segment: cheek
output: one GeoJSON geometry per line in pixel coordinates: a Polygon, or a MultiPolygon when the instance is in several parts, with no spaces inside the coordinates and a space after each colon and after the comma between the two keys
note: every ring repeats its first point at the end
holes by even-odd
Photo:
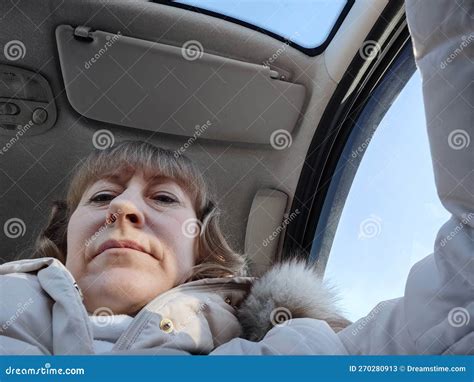
{"type": "Polygon", "coordinates": [[[195,258],[197,257],[198,237],[200,231],[197,226],[195,215],[188,212],[186,213],[178,214],[172,217],[168,220],[169,224],[166,225],[167,229],[168,245],[172,247],[175,259],[178,267],[187,269],[191,267],[195,264],[195,258]]]}
{"type": "Polygon", "coordinates": [[[91,220],[91,218],[84,215],[80,210],[76,210],[72,215],[68,223],[67,236],[67,250],[66,267],[74,274],[80,271],[84,264],[86,245],[94,230],[94,226],[85,223],[91,220]]]}

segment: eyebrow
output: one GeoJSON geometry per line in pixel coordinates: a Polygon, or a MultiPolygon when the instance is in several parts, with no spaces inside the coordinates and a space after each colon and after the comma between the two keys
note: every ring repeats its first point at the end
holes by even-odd
{"type": "MultiPolygon", "coordinates": [[[[177,181],[171,177],[163,175],[156,175],[150,176],[145,178],[148,183],[152,186],[168,183],[172,183],[171,185],[177,187],[179,192],[182,196],[187,195],[187,191],[177,181]]],[[[132,178],[133,174],[131,176],[125,173],[126,174],[107,174],[102,177],[96,181],[96,183],[102,181],[108,181],[116,184],[123,185],[127,181],[132,178]]]]}
{"type": "MultiPolygon", "coordinates": [[[[96,181],[107,180],[114,183],[121,184],[127,181],[133,177],[133,173],[132,175],[126,173],[124,174],[107,174],[96,181]]],[[[163,175],[156,175],[151,177],[146,177],[145,180],[153,184],[159,184],[163,183],[172,182],[178,185],[180,184],[171,177],[163,175]]]]}

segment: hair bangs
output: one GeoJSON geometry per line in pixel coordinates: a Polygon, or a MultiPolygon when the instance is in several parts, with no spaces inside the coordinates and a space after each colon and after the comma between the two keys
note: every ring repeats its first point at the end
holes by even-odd
{"type": "Polygon", "coordinates": [[[205,205],[206,185],[200,173],[189,159],[183,156],[177,156],[173,151],[154,146],[145,142],[127,141],[105,150],[95,152],[79,165],[80,167],[73,182],[68,199],[71,212],[77,207],[83,194],[92,184],[101,179],[119,177],[124,177],[128,180],[137,172],[141,172],[146,179],[159,177],[174,181],[188,194],[194,206],[197,215],[201,215],[205,205]]]}

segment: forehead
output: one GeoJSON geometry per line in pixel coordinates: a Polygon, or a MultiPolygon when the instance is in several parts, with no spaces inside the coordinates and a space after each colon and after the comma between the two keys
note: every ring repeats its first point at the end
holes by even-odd
{"type": "Polygon", "coordinates": [[[170,184],[175,186],[180,187],[177,181],[170,177],[162,175],[154,175],[144,174],[141,172],[138,172],[130,174],[128,173],[112,174],[105,174],[94,183],[103,182],[112,183],[121,185],[125,185],[131,181],[132,179],[136,179],[148,185],[153,184],[170,184]]]}

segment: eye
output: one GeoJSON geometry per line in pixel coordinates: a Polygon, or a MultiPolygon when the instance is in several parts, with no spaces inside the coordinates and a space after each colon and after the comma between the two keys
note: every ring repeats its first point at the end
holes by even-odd
{"type": "Polygon", "coordinates": [[[168,204],[176,203],[177,201],[176,199],[168,195],[162,194],[158,194],[154,196],[153,195],[153,200],[155,200],[161,203],[168,204]]]}
{"type": "Polygon", "coordinates": [[[93,196],[93,197],[89,199],[90,202],[97,203],[101,203],[112,200],[112,199],[116,197],[112,194],[104,193],[100,193],[93,196]]]}

